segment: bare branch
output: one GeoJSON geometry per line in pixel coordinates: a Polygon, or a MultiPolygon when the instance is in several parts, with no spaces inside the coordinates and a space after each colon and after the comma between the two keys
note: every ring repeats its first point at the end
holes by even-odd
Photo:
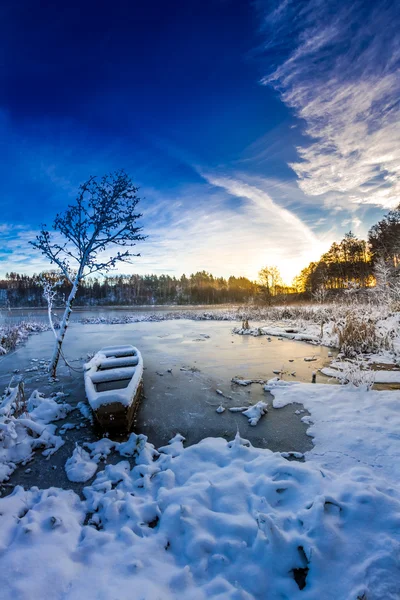
{"type": "Polygon", "coordinates": [[[61,347],[76,294],[81,281],[85,277],[101,271],[106,272],[114,268],[120,263],[129,263],[133,257],[140,256],[129,251],[119,252],[104,261],[97,256],[110,246],[133,247],[137,241],[143,241],[146,237],[140,233],[143,229],[136,223],[142,215],[134,211],[140,199],[137,195],[138,189],[124,171],[118,171],[109,175],[103,176],[100,180],[93,176],[80,186],[75,203],[68,206],[64,213],[57,214],[52,227],[63,239],[62,243],[53,238],[44,225],[39,234],[31,244],[42,252],[51,262],[56,264],[73,287],[66,303],[66,307],[50,371],[54,374],[61,351],[61,347]]]}

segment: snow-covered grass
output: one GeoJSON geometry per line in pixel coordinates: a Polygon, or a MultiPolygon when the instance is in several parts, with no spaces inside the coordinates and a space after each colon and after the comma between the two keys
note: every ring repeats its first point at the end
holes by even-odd
{"type": "Polygon", "coordinates": [[[45,331],[49,329],[49,326],[43,323],[32,321],[22,321],[19,323],[14,325],[0,324],[0,355],[6,354],[14,350],[18,344],[24,341],[33,333],[37,333],[45,331]]]}
{"type": "Polygon", "coordinates": [[[250,321],[285,321],[289,320],[313,321],[318,322],[323,318],[327,321],[335,305],[266,306],[245,305],[228,308],[210,308],[206,310],[199,310],[195,307],[180,310],[166,311],[151,311],[131,314],[127,313],[109,317],[103,316],[82,318],[80,322],[87,324],[121,324],[143,322],[157,322],[167,320],[176,320],[185,319],[199,321],[250,321]]]}

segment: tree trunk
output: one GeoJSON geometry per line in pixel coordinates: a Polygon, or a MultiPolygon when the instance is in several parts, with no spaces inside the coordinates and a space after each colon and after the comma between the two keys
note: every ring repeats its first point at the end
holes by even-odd
{"type": "Polygon", "coordinates": [[[52,358],[49,367],[50,376],[55,379],[57,367],[61,353],[62,347],[63,342],[68,325],[70,316],[72,311],[72,307],[78,288],[79,281],[76,279],[67,300],[65,309],[62,321],[60,325],[60,330],[57,336],[54,350],[52,358]]]}

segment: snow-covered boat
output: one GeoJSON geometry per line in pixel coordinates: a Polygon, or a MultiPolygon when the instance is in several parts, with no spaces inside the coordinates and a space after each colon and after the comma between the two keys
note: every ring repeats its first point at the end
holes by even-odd
{"type": "Polygon", "coordinates": [[[86,395],[97,420],[101,426],[107,429],[124,430],[130,430],[142,391],[143,363],[142,356],[138,349],[131,345],[111,346],[102,348],[85,366],[85,371],[84,375],[86,395]]]}

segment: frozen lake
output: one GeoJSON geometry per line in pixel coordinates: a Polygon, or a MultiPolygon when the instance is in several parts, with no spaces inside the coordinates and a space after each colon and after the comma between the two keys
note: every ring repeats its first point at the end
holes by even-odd
{"type": "MultiPolygon", "coordinates": [[[[23,376],[27,392],[38,389],[46,394],[61,390],[70,394],[67,401],[73,405],[86,400],[83,382],[82,365],[87,358],[87,353],[94,353],[104,345],[133,344],[141,350],[144,361],[144,398],[139,408],[134,429],[136,433],[144,433],[156,447],[166,444],[176,433],[182,434],[190,445],[206,437],[217,436],[232,440],[237,431],[254,445],[269,448],[274,451],[305,451],[312,447],[312,439],[306,435],[307,426],[300,420],[305,413],[295,414],[301,406],[291,405],[281,409],[273,409],[270,396],[259,383],[244,387],[231,383],[232,377],[239,376],[252,379],[267,379],[274,376],[273,370],[296,371],[296,378],[286,374],[284,379],[311,382],[311,373],[329,362],[328,348],[274,338],[235,335],[230,331],[237,323],[222,321],[171,320],[167,321],[111,325],[83,325],[72,321],[65,340],[64,353],[75,369],[70,371],[60,360],[59,383],[49,383],[47,373],[39,368],[37,360],[51,357],[54,340],[52,331],[34,335],[15,352],[0,360],[0,385],[7,386],[15,368],[20,371],[15,377],[23,376]],[[268,414],[262,418],[256,427],[251,427],[242,413],[233,413],[228,410],[221,414],[216,413],[216,409],[221,403],[224,407],[253,405],[261,399],[269,403],[268,414]],[[233,399],[227,400],[216,393],[217,388],[233,399]],[[318,360],[305,363],[304,357],[314,356],[318,360]]],[[[59,463],[60,468],[57,477],[66,477],[62,466],[72,453],[75,442],[97,439],[98,434],[76,409],[65,421],[80,425],[63,436],[67,443],[53,456],[52,465],[59,463]]],[[[34,465],[29,475],[21,475],[22,468],[18,469],[10,481],[45,486],[52,482],[56,474],[47,472],[50,465],[41,459],[36,471],[34,465]]],[[[317,375],[317,382],[330,381],[322,375],[317,375]]]]}
{"type": "MultiPolygon", "coordinates": [[[[174,305],[145,305],[128,307],[127,306],[103,307],[98,306],[92,308],[75,306],[71,316],[71,321],[76,322],[82,319],[93,318],[118,318],[125,315],[142,317],[146,315],[157,313],[167,313],[188,312],[192,313],[217,312],[231,311],[237,309],[238,305],[174,305]]],[[[28,319],[48,323],[47,308],[21,308],[3,309],[0,313],[0,322],[13,323],[17,323],[23,320],[28,319]]],[[[64,310],[63,308],[56,308],[52,311],[60,320],[64,310]]]]}
{"type": "MultiPolygon", "coordinates": [[[[238,427],[242,435],[258,445],[267,445],[273,449],[295,449],[292,434],[285,436],[285,430],[294,426],[289,414],[283,419],[283,410],[273,411],[253,429],[242,415],[227,412],[221,415],[216,415],[215,410],[221,402],[226,406],[252,404],[268,396],[257,383],[245,388],[231,383],[232,377],[269,379],[274,376],[273,370],[296,371],[296,377],[285,376],[289,379],[311,382],[311,373],[328,362],[328,348],[274,338],[269,343],[267,337],[239,336],[231,333],[233,322],[201,322],[180,320],[178,321],[148,322],[118,325],[83,325],[72,322],[66,336],[64,351],[66,356],[78,370],[88,353],[93,353],[105,345],[135,344],[143,354],[145,369],[144,378],[145,398],[138,415],[137,430],[149,436],[150,441],[156,445],[165,444],[177,431],[185,436],[190,444],[209,435],[234,435],[238,427]],[[216,388],[234,399],[229,401],[216,394],[216,388]],[[303,358],[315,354],[316,362],[305,362],[303,358]],[[280,415],[275,423],[274,412],[280,415]]],[[[41,376],[36,372],[24,372],[32,366],[31,359],[50,357],[53,344],[52,332],[46,332],[31,337],[26,344],[0,362],[1,383],[6,385],[14,369],[19,369],[23,375],[28,389],[49,387],[46,376],[41,376]]],[[[80,372],[69,371],[60,363],[60,385],[72,393],[74,401],[84,400],[83,378],[80,372]]],[[[329,381],[319,374],[318,381],[329,381]]]]}

